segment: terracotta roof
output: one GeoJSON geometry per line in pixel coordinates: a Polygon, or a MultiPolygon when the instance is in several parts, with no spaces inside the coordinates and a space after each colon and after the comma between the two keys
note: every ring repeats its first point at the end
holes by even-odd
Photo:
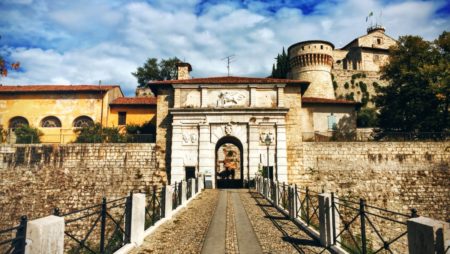
{"type": "Polygon", "coordinates": [[[354,105],[361,104],[358,102],[340,99],[328,99],[324,98],[308,97],[303,97],[302,99],[302,103],[308,103],[327,104],[343,104],[354,105]]]}
{"type": "Polygon", "coordinates": [[[110,103],[110,105],[156,105],[156,98],[154,97],[120,97],[118,98],[117,98],[110,103]]]}
{"type": "Polygon", "coordinates": [[[80,92],[103,91],[107,91],[114,88],[121,88],[117,85],[100,85],[102,86],[96,85],[24,85],[18,86],[0,85],[0,93],[22,93],[45,92],[80,92]]]}
{"type": "Polygon", "coordinates": [[[285,79],[263,78],[243,77],[227,76],[222,77],[215,77],[201,78],[197,78],[182,80],[173,80],[157,81],[153,81],[149,82],[149,85],[164,84],[269,84],[280,83],[282,84],[293,83],[297,84],[302,83],[306,84],[310,82],[297,80],[285,79]]]}

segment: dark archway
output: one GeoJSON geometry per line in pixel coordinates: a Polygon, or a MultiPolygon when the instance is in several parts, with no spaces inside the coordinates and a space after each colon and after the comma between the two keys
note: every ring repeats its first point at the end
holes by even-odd
{"type": "Polygon", "coordinates": [[[241,142],[236,137],[230,136],[225,136],[217,141],[215,148],[215,179],[217,188],[240,188],[244,187],[244,167],[243,158],[244,160],[243,151],[243,146],[241,142]],[[239,172],[230,173],[233,171],[229,170],[223,171],[219,173],[222,161],[219,161],[219,156],[220,148],[228,144],[236,147],[239,152],[238,158],[239,162],[239,172]],[[238,174],[239,178],[236,177],[238,174]]]}

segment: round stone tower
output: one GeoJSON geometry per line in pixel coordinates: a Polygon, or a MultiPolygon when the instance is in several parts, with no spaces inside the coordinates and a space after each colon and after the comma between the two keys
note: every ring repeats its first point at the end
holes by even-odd
{"type": "Polygon", "coordinates": [[[311,41],[304,41],[291,45],[288,49],[288,53],[290,61],[291,74],[291,78],[294,79],[311,82],[304,95],[306,97],[315,97],[320,98],[335,99],[335,95],[331,77],[331,70],[333,61],[332,54],[335,46],[330,42],[318,40],[313,40],[311,41]]]}

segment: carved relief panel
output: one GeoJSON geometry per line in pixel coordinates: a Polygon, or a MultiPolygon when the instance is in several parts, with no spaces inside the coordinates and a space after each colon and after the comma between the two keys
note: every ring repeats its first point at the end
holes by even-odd
{"type": "Polygon", "coordinates": [[[266,145],[266,142],[265,144],[267,137],[270,141],[270,144],[273,145],[275,144],[275,138],[276,134],[275,129],[273,126],[261,126],[259,129],[259,133],[260,133],[259,137],[260,145],[266,145]]]}
{"type": "Polygon", "coordinates": [[[200,107],[201,103],[201,94],[200,90],[196,89],[181,89],[181,95],[180,93],[181,99],[181,107],[188,108],[196,108],[200,107]]]}
{"type": "Polygon", "coordinates": [[[208,107],[230,107],[249,106],[249,94],[248,90],[242,89],[210,89],[208,92],[208,107]]]}
{"type": "Polygon", "coordinates": [[[184,128],[183,127],[182,132],[183,145],[197,145],[198,143],[198,132],[197,128],[184,128]]]}
{"type": "Polygon", "coordinates": [[[276,107],[277,105],[277,94],[275,90],[270,90],[266,89],[268,90],[256,90],[255,97],[256,97],[255,104],[256,107],[276,107]]]}

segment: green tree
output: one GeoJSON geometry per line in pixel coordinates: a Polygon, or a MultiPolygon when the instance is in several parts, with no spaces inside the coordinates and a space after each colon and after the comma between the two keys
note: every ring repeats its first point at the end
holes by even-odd
{"type": "Polygon", "coordinates": [[[279,55],[275,58],[277,63],[273,64],[271,78],[279,78],[286,79],[289,71],[290,70],[289,63],[289,58],[285,50],[283,46],[282,52],[281,54],[277,54],[279,55]]]}
{"type": "Polygon", "coordinates": [[[365,127],[377,127],[378,125],[378,116],[376,110],[371,108],[363,108],[358,112],[357,117],[357,126],[360,127],[364,128],[365,127]]]}
{"type": "Polygon", "coordinates": [[[441,132],[449,129],[449,120],[448,115],[450,88],[450,63],[449,58],[450,41],[448,32],[444,32],[438,39],[433,42],[426,41],[418,36],[401,36],[396,46],[390,48],[390,63],[383,67],[381,71],[383,79],[389,80],[389,85],[385,87],[378,87],[379,94],[375,99],[375,103],[380,108],[379,123],[382,130],[390,132],[441,132]]]}
{"type": "Polygon", "coordinates": [[[137,68],[136,72],[132,72],[132,75],[136,77],[140,87],[145,87],[149,81],[160,80],[172,80],[177,78],[177,70],[176,63],[182,62],[176,57],[166,59],[161,59],[158,64],[158,59],[154,58],[148,58],[142,67],[137,68]]]}

